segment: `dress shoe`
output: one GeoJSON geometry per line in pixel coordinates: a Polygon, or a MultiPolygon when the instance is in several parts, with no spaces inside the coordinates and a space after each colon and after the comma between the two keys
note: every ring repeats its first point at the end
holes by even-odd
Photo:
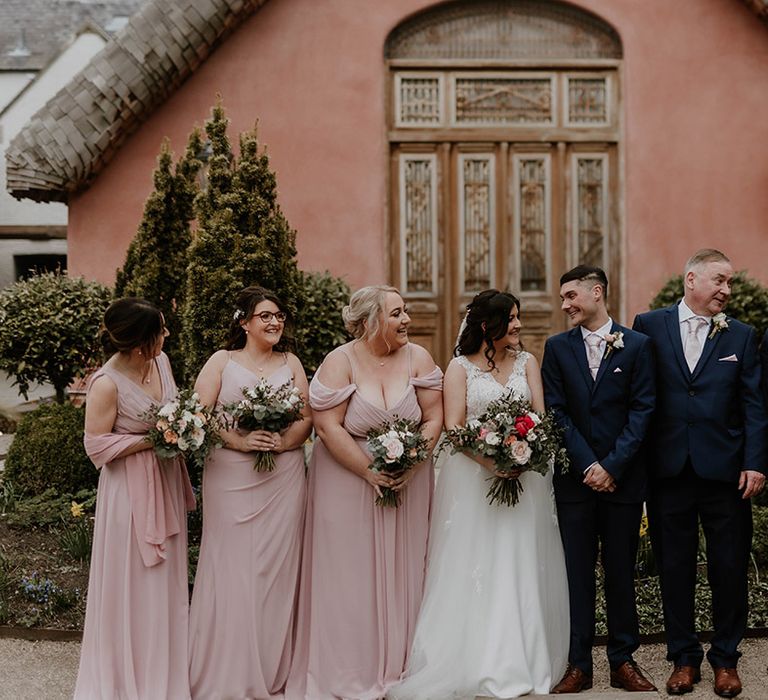
{"type": "Polygon", "coordinates": [[[700,672],[699,668],[691,666],[675,666],[673,671],[666,683],[666,690],[669,695],[681,695],[687,693],[692,692],[694,684],[700,681],[700,672]]]}
{"type": "Polygon", "coordinates": [[[610,686],[616,688],[621,688],[630,692],[648,692],[657,690],[655,686],[645,677],[640,669],[633,660],[628,660],[610,673],[610,686]]]}
{"type": "Polygon", "coordinates": [[[592,688],[592,676],[585,673],[573,665],[569,664],[564,676],[560,681],[551,691],[552,694],[559,694],[576,693],[592,688]]]}
{"type": "Polygon", "coordinates": [[[736,697],[742,690],[742,684],[738,675],[736,668],[714,668],[714,691],[718,696],[729,698],[736,697]]]}

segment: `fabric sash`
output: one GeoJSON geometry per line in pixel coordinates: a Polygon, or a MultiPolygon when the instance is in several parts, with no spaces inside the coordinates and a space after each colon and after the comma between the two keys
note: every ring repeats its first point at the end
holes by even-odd
{"type": "Polygon", "coordinates": [[[121,453],[145,440],[146,434],[112,434],[90,435],[86,433],[83,438],[86,452],[98,469],[120,458],[125,460],[128,493],[134,529],[142,561],[146,567],[155,566],[166,559],[165,540],[181,532],[183,515],[178,513],[168,485],[167,471],[175,466],[180,470],[187,509],[194,510],[196,502],[186,467],[182,459],[159,460],[152,449],[147,449],[122,457],[121,453]]]}

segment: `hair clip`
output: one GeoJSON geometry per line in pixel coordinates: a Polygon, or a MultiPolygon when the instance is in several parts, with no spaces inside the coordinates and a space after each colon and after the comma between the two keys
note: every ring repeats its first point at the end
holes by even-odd
{"type": "Polygon", "coordinates": [[[238,321],[240,318],[245,316],[245,312],[240,309],[238,309],[234,312],[233,317],[233,321],[238,321]]]}

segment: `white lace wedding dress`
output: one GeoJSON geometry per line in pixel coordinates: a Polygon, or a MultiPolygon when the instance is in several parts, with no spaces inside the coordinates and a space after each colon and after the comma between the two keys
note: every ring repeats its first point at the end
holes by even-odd
{"type": "MultiPolygon", "coordinates": [[[[519,480],[524,489],[516,506],[488,505],[489,472],[461,453],[442,458],[431,524],[428,564],[424,595],[405,679],[387,695],[392,700],[454,700],[480,697],[513,698],[532,693],[545,694],[558,682],[566,669],[569,640],[568,584],[552,489],[552,474],[524,473],[519,480]]],[[[460,363],[467,373],[467,419],[480,416],[488,404],[510,389],[518,396],[531,399],[524,368],[529,353],[522,352],[505,387],[461,356],[452,361],[460,363]]]]}

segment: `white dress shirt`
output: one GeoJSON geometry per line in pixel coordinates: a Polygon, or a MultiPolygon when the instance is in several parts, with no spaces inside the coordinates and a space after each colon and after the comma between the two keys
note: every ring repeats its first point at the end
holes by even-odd
{"type": "Polygon", "coordinates": [[[595,331],[591,331],[583,326],[579,327],[581,328],[582,336],[588,356],[589,348],[585,338],[594,333],[600,336],[601,340],[599,346],[601,356],[604,356],[606,348],[606,344],[605,335],[610,334],[613,323],[612,319],[610,317],[606,324],[605,324],[595,331]]]}
{"type": "Polygon", "coordinates": [[[679,329],[683,346],[685,349],[688,332],[688,319],[695,317],[704,319],[708,324],[702,324],[698,330],[697,335],[700,345],[703,348],[710,330],[711,320],[711,316],[704,316],[694,313],[686,304],[682,299],[678,306],[679,329]]]}

